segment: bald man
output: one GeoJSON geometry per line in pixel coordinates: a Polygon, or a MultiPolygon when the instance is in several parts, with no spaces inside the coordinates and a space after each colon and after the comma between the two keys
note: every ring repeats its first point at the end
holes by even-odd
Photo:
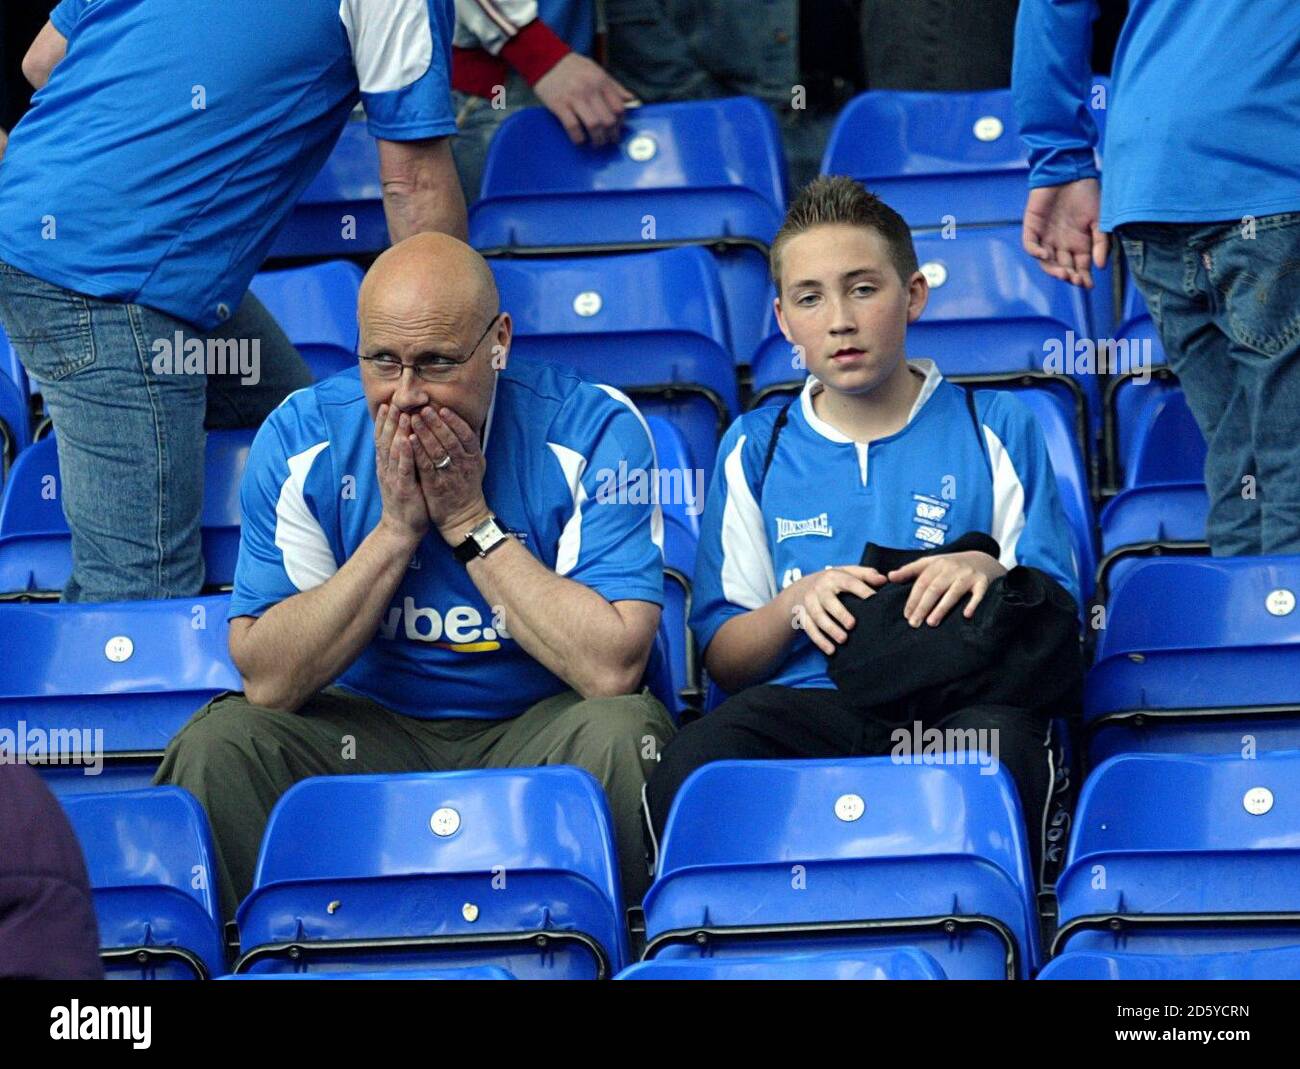
{"type": "Polygon", "coordinates": [[[662,605],[662,520],[656,505],[620,503],[634,496],[597,493],[610,471],[649,470],[655,461],[647,425],[625,395],[544,363],[508,361],[512,329],[484,260],[456,238],[430,233],[412,237],[383,253],[366,277],[360,297],[361,367],[291,395],[268,419],[254,442],[243,483],[241,547],[229,614],[231,655],[243,678],[244,693],[222,695],[198,712],[171,743],[155,781],[185,786],[203,803],[214,829],[222,909],[228,919],[251,887],[258,848],[269,812],[285,789],[305,776],[573,764],[587,769],[604,785],[614,821],[626,900],[638,903],[648,881],[640,817],[641,787],[672,727],[663,707],[641,687],[662,605]]]}

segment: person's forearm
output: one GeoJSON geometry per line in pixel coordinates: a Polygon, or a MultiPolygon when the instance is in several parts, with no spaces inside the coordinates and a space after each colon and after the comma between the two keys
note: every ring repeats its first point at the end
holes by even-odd
{"type": "Polygon", "coordinates": [[[33,42],[21,63],[22,72],[34,89],[39,90],[45,86],[54,68],[64,57],[66,53],[67,40],[59,30],[54,27],[53,23],[47,21],[33,42]]]}
{"type": "Polygon", "coordinates": [[[1093,153],[1098,134],[1089,104],[1092,23],[1097,13],[1096,0],[1024,0],[1018,11],[1012,70],[1012,94],[1021,137],[1028,150],[1031,172],[1030,187],[1058,185],[1097,175],[1093,153]]]}
{"type": "Polygon", "coordinates": [[[348,668],[373,638],[384,611],[407,570],[418,542],[392,532],[382,524],[370,533],[334,576],[318,587],[292,597],[272,607],[247,630],[232,653],[243,678],[246,696],[253,704],[293,711],[348,668]]]}
{"type": "Polygon", "coordinates": [[[496,613],[498,605],[508,634],[530,655],[585,698],[633,693],[640,681],[650,651],[644,642],[628,628],[618,610],[597,592],[548,569],[512,537],[485,557],[472,559],[467,566],[470,577],[496,613]]]}
{"type": "Polygon", "coordinates": [[[733,693],[751,684],[767,678],[786,655],[800,631],[796,626],[795,607],[797,603],[793,594],[793,587],[787,587],[771,601],[761,607],[727,620],[715,634],[705,652],[705,666],[711,678],[723,689],[733,693]]]}
{"type": "Polygon", "coordinates": [[[432,231],[449,234],[464,241],[468,239],[466,205],[448,139],[444,137],[426,153],[407,153],[389,148],[381,157],[383,202],[391,240],[395,244],[415,234],[432,231]]]}

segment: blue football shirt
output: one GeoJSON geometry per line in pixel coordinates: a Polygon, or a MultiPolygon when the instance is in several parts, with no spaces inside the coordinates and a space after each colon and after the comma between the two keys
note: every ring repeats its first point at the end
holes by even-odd
{"type": "MultiPolygon", "coordinates": [[[[600,593],[607,601],[640,600],[662,605],[662,517],[658,506],[608,489],[629,471],[654,471],[653,444],[645,421],[624,394],[544,362],[514,361],[499,373],[484,433],[485,496],[498,521],[547,567],[600,593]]],[[[258,616],[277,603],[328,581],[379,522],[382,509],[375,468],[374,429],[356,369],[290,395],[268,418],[254,441],[241,489],[242,531],[230,616],[258,616]]],[[[538,701],[567,689],[567,685],[527,654],[509,634],[507,614],[487,602],[436,530],[425,537],[384,613],[376,637],[336,682],[393,710],[417,718],[464,717],[498,719],[516,716],[538,701]]]]}
{"type": "MultiPolygon", "coordinates": [[[[764,407],[741,416],[723,438],[702,522],[691,625],[702,652],[727,620],[763,606],[786,587],[818,569],[859,563],[867,542],[889,547],[943,552],[944,545],[973,530],[990,534],[999,544],[1002,564],[1009,569],[1019,564],[1040,568],[1079,599],[1077,568],[1046,445],[1032,412],[1012,394],[990,390],[974,392],[980,438],[961,388],[944,380],[931,360],[908,361],[926,379],[906,425],[898,433],[864,444],[853,441],[816,415],[811,398],[822,385],[811,375],[790,411],[765,478],[761,469],[780,406],[764,407]]],[[[827,657],[800,631],[782,663],[766,683],[797,687],[831,688],[827,657]]]]}
{"type": "Polygon", "coordinates": [[[50,20],[68,39],[67,53],[14,130],[0,170],[0,259],[41,279],[87,295],[142,304],[211,330],[234,312],[296,199],[322,166],[359,98],[374,136],[399,141],[445,136],[456,132],[449,87],[450,49],[454,29],[453,0],[62,0],[50,20]]]}

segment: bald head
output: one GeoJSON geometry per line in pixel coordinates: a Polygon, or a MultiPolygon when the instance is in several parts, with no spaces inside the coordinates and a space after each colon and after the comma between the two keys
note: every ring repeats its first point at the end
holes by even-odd
{"type": "Polygon", "coordinates": [[[373,264],[362,283],[357,310],[363,346],[368,335],[376,331],[407,336],[430,335],[455,338],[472,329],[475,335],[498,311],[499,298],[493,277],[484,259],[468,245],[446,234],[428,232],[415,235],[387,249],[373,264]]]}

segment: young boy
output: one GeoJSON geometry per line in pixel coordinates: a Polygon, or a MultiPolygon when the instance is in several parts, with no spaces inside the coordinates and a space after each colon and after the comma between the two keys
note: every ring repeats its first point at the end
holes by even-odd
{"type": "MultiPolygon", "coordinates": [[[[710,677],[733,695],[719,708],[682,730],[666,748],[647,788],[647,805],[657,841],[680,784],[700,765],[723,759],[835,757],[891,753],[891,727],[851,709],[828,675],[828,656],[846,641],[855,620],[839,596],[870,597],[887,583],[914,583],[902,611],[911,627],[935,627],[953,609],[971,617],[993,581],[1019,564],[1038,568],[1079,599],[1068,531],[1043,437],[1027,407],[1004,391],[969,392],[944,380],[931,361],[905,359],[905,329],[921,315],[929,293],[906,225],[899,215],[850,178],[822,177],[809,184],[793,204],[770,250],[777,318],[784,336],[802,351],[810,377],[792,405],[761,408],[739,417],[722,440],[702,527],[691,622],[710,677]],[[886,575],[858,564],[867,543],[931,553],[886,575]],[[991,536],[1001,549],[999,559],[984,552],[945,552],[943,546],[974,530],[991,536]]],[[[1049,722],[1017,708],[984,706],[958,711],[937,726],[997,730],[999,758],[1017,784],[1030,829],[1031,859],[1037,872],[1056,770],[1049,722]]]]}

